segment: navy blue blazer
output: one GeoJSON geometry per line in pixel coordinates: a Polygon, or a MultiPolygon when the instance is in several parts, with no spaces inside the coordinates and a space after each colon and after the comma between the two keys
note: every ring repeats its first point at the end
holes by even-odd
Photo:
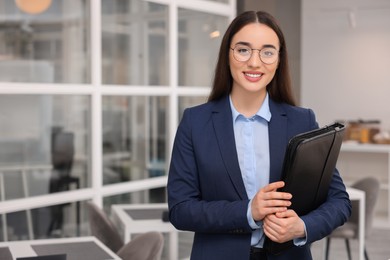
{"type": "MultiPolygon", "coordinates": [[[[168,200],[170,221],[178,230],[195,231],[194,240],[191,255],[191,260],[238,260],[249,259],[251,231],[246,215],[249,201],[245,189],[239,166],[235,143],[232,118],[232,114],[228,96],[218,101],[209,102],[195,107],[186,109],[177,131],[174,143],[168,179],[168,200]]],[[[305,246],[294,247],[277,256],[269,255],[268,260],[297,259],[312,259],[309,247],[311,243],[328,235],[331,231],[345,222],[350,215],[351,209],[350,200],[338,171],[335,170],[326,202],[317,209],[301,217],[305,223],[307,231],[307,242],[305,246]]],[[[277,103],[270,99],[269,105],[272,116],[269,126],[270,168],[270,183],[281,179],[282,164],[286,147],[290,138],[297,134],[318,128],[314,113],[308,109],[277,103]]]]}

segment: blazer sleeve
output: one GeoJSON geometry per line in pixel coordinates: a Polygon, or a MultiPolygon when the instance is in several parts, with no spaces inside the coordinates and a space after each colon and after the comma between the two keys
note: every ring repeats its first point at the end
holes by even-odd
{"type": "MultiPolygon", "coordinates": [[[[306,226],[307,236],[307,244],[321,239],[330,234],[333,230],[342,225],[347,221],[351,214],[351,204],[348,193],[346,192],[346,188],[340,175],[338,170],[335,168],[330,185],[326,201],[316,209],[301,217],[306,226]]],[[[310,110],[311,122],[316,122],[314,111],[310,110]]]]}
{"type": "Polygon", "coordinates": [[[341,177],[337,169],[335,169],[328,193],[327,200],[320,206],[306,215],[301,217],[305,223],[307,232],[307,243],[311,243],[315,241],[319,240],[328,235],[335,229],[339,226],[343,225],[347,221],[350,216],[351,212],[351,204],[348,193],[347,194],[346,189],[341,177]]]}
{"type": "Polygon", "coordinates": [[[206,112],[206,120],[204,114],[199,115],[199,111],[195,111],[191,108],[185,110],[177,131],[173,147],[167,186],[168,193],[169,215],[171,223],[178,229],[198,232],[239,233],[250,233],[251,229],[248,223],[246,215],[249,200],[243,200],[234,194],[234,188],[229,186],[230,179],[220,172],[224,171],[223,167],[213,169],[213,175],[218,175],[219,184],[215,177],[211,176],[211,172],[204,172],[211,167],[204,167],[205,156],[209,158],[207,163],[217,165],[221,164],[218,158],[211,158],[218,155],[218,149],[212,140],[215,139],[211,120],[207,120],[207,114],[206,112]],[[211,142],[205,142],[206,138],[210,138],[211,142]],[[202,163],[203,168],[199,167],[202,163]]]}

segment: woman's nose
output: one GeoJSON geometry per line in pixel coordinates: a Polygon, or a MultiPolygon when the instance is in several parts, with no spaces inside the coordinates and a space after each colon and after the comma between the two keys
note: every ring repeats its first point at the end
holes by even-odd
{"type": "Polygon", "coordinates": [[[252,67],[260,67],[262,63],[261,59],[260,58],[259,52],[261,51],[257,50],[254,50],[253,49],[252,54],[249,60],[248,61],[248,65],[252,67]]]}

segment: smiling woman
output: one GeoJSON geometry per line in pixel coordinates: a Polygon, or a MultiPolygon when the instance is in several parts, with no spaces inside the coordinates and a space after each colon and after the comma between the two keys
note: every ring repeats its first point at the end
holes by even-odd
{"type": "Polygon", "coordinates": [[[231,94],[233,105],[242,113],[247,116],[251,116],[259,110],[266,95],[267,91],[267,87],[275,75],[278,64],[276,62],[278,58],[279,40],[277,34],[269,27],[263,24],[256,23],[252,23],[245,26],[234,35],[231,42],[231,46],[235,46],[229,57],[230,70],[233,80],[232,90],[231,94]],[[254,50],[258,51],[260,55],[253,55],[254,50]],[[269,55],[270,52],[275,55],[269,55]],[[264,55],[268,52],[268,56],[264,55]],[[239,52],[236,51],[238,48],[239,52]]]}
{"type": "Polygon", "coordinates": [[[249,259],[253,260],[274,259],[281,260],[296,259],[311,260],[310,244],[315,241],[321,239],[346,221],[351,211],[351,205],[344,185],[338,171],[334,169],[327,200],[322,205],[305,216],[299,216],[294,210],[290,209],[292,194],[278,190],[285,185],[281,178],[282,166],[285,152],[289,139],[295,135],[318,128],[313,110],[297,107],[292,97],[286,47],[283,34],[274,18],[267,13],[250,11],[241,14],[234,19],[226,31],[221,44],[211,93],[208,102],[185,110],[177,131],[173,148],[168,179],[168,200],[171,222],[177,229],[195,232],[191,255],[192,260],[210,259],[221,260],[249,259]],[[266,236],[273,241],[281,243],[291,241],[294,246],[277,255],[273,255],[268,250],[265,243],[266,236]]]}

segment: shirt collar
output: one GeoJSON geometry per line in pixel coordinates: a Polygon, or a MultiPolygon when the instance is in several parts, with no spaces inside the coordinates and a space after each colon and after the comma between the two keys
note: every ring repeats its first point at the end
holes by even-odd
{"type": "MultiPolygon", "coordinates": [[[[271,113],[269,107],[269,98],[268,91],[262,105],[258,111],[256,112],[255,116],[258,116],[264,119],[268,122],[270,121],[271,117],[271,113]]],[[[238,112],[234,106],[232,102],[231,95],[229,95],[229,100],[232,112],[233,122],[235,122],[239,115],[244,116],[238,112]]]]}

